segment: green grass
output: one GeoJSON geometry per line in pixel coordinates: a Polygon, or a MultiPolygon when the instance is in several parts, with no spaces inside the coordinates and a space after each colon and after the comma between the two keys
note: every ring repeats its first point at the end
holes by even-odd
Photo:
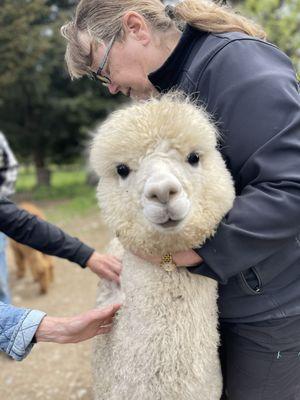
{"type": "Polygon", "coordinates": [[[18,198],[41,203],[47,204],[47,216],[52,220],[57,222],[60,220],[68,220],[76,216],[85,214],[97,207],[95,192],[96,189],[86,184],[86,172],[84,168],[79,166],[64,168],[52,168],[51,187],[41,186],[37,187],[33,168],[21,169],[18,178],[16,190],[18,198]],[[53,203],[53,206],[48,207],[49,203],[53,203]]]}

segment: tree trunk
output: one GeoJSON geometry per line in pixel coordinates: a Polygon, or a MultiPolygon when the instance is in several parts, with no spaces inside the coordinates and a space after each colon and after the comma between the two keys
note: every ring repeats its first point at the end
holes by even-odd
{"type": "Polygon", "coordinates": [[[44,185],[42,186],[51,186],[51,182],[50,184],[51,178],[51,171],[46,167],[36,167],[36,171],[37,183],[38,186],[44,185]]]}
{"type": "Polygon", "coordinates": [[[47,166],[44,158],[41,153],[38,153],[34,154],[34,160],[36,172],[36,178],[37,186],[51,186],[51,172],[50,170],[47,166]]]}

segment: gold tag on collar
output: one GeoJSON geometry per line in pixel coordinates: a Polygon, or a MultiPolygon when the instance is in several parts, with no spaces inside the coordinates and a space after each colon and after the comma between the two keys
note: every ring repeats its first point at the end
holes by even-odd
{"type": "Polygon", "coordinates": [[[166,271],[167,272],[172,272],[176,270],[177,266],[177,265],[174,261],[172,256],[169,252],[161,257],[160,267],[166,271]]]}

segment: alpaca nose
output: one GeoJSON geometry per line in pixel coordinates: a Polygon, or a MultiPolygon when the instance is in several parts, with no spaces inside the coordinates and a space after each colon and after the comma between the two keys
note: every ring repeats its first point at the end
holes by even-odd
{"type": "Polygon", "coordinates": [[[173,198],[181,191],[181,185],[175,176],[157,176],[149,179],[145,186],[145,196],[148,200],[153,201],[158,201],[161,203],[166,204],[173,198]]]}

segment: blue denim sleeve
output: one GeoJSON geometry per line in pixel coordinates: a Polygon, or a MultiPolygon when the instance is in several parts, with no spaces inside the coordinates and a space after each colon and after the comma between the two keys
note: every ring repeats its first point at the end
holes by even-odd
{"type": "Polygon", "coordinates": [[[14,306],[0,302],[0,350],[3,351],[17,361],[23,360],[30,352],[33,346],[32,340],[40,323],[46,314],[40,311],[14,307],[14,306]]]}

